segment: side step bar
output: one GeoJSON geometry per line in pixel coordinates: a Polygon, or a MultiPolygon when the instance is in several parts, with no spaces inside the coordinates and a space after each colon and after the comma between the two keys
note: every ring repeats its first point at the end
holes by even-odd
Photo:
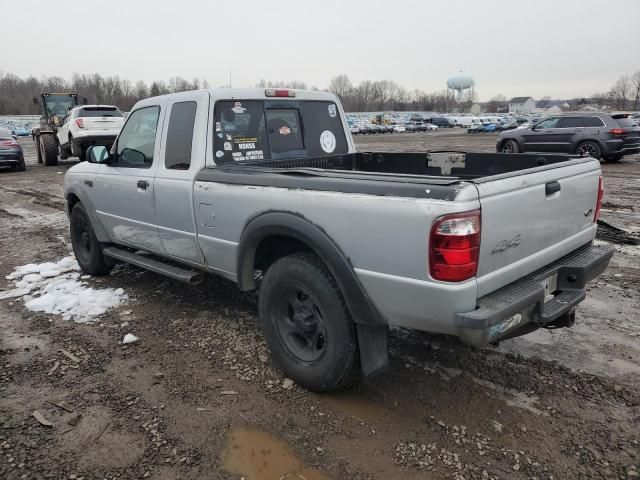
{"type": "Polygon", "coordinates": [[[203,278],[201,273],[191,270],[184,269],[180,267],[169,265],[135,253],[115,247],[104,247],[103,254],[114,259],[122,261],[154,272],[191,285],[197,285],[201,283],[203,278]]]}

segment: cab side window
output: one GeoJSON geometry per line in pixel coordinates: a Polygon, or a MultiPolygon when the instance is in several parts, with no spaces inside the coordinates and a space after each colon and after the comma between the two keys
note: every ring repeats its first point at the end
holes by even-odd
{"type": "Polygon", "coordinates": [[[582,117],[564,117],[562,120],[560,127],[563,128],[571,128],[584,127],[585,125],[584,118],[582,117]]]}
{"type": "Polygon", "coordinates": [[[152,106],[139,109],[131,113],[118,139],[116,154],[116,161],[117,165],[122,167],[145,168],[150,168],[153,162],[156,135],[160,109],[158,106],[152,106]]]}
{"type": "Polygon", "coordinates": [[[167,169],[171,169],[188,170],[191,162],[192,144],[197,103],[192,101],[187,102],[174,103],[171,110],[167,132],[165,151],[165,165],[167,169]]]}
{"type": "Polygon", "coordinates": [[[560,118],[559,117],[555,117],[553,118],[549,118],[542,121],[537,124],[536,125],[536,129],[542,129],[557,128],[559,123],[560,118]]]}

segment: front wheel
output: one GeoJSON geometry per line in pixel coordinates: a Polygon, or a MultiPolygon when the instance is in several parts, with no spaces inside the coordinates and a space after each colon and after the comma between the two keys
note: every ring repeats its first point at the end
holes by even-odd
{"type": "Polygon", "coordinates": [[[73,251],[77,261],[83,273],[95,276],[100,276],[107,275],[113,269],[114,263],[105,258],[102,250],[102,246],[95,235],[88,216],[82,204],[78,203],[73,208],[70,219],[70,234],[73,251]]]}
{"type": "Polygon", "coordinates": [[[262,282],[259,299],[259,310],[262,327],[267,343],[276,361],[288,376],[311,391],[331,391],[350,385],[358,377],[359,363],[356,329],[337,283],[321,260],[312,253],[297,253],[279,259],[268,268],[262,282]]]}
{"type": "Polygon", "coordinates": [[[595,159],[599,159],[601,156],[601,151],[600,147],[596,142],[590,141],[586,141],[579,144],[576,150],[576,153],[581,156],[590,156],[595,159]]]}
{"type": "Polygon", "coordinates": [[[507,140],[503,143],[501,151],[504,153],[517,153],[519,152],[519,148],[517,143],[513,140],[507,140]]]}

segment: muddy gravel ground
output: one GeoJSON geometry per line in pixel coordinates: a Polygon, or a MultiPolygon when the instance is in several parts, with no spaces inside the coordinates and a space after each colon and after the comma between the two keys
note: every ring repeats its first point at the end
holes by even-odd
{"type": "MultiPolygon", "coordinates": [[[[21,300],[0,300],[0,478],[107,479],[247,479],[251,480],[348,479],[520,479],[637,478],[640,474],[640,247],[620,246],[609,268],[589,288],[588,299],[579,307],[574,328],[539,332],[486,349],[473,349],[449,338],[396,329],[391,332],[391,370],[375,379],[338,394],[316,395],[291,384],[271,362],[258,325],[255,294],[239,293],[232,283],[212,277],[199,287],[190,287],[133,267],[119,266],[107,277],[84,280],[91,288],[122,287],[129,299],[88,325],[65,321],[59,316],[28,311],[21,300]],[[125,333],[135,334],[140,341],[126,346],[121,343],[125,333]]],[[[62,184],[64,173],[74,161],[47,168],[36,163],[31,140],[20,140],[27,152],[28,172],[0,171],[0,291],[14,288],[5,277],[21,264],[56,261],[70,253],[67,221],[63,212],[62,184]]],[[[606,189],[603,219],[636,233],[640,226],[640,155],[603,167],[606,189]]],[[[360,149],[377,151],[444,149],[494,151],[495,135],[468,135],[459,129],[434,133],[355,137],[360,149]]]]}

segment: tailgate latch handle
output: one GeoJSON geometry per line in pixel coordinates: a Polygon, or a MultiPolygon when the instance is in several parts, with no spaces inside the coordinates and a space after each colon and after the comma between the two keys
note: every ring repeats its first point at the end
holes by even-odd
{"type": "Polygon", "coordinates": [[[551,195],[561,190],[561,186],[559,182],[557,181],[554,181],[546,183],[545,188],[545,192],[547,196],[551,195]]]}

